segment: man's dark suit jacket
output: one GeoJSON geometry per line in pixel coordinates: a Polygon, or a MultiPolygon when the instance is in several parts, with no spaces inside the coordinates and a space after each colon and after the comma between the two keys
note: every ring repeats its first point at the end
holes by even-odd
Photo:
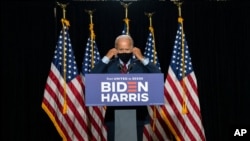
{"type": "MultiPolygon", "coordinates": [[[[105,117],[105,121],[114,121],[114,110],[117,109],[136,109],[137,116],[137,120],[145,120],[145,118],[148,114],[147,107],[145,106],[108,106],[107,109],[105,117]]],[[[107,64],[106,64],[101,61],[91,70],[91,73],[121,73],[121,66],[120,62],[118,58],[117,58],[110,60],[111,61],[107,64]]],[[[132,59],[128,67],[128,73],[161,73],[161,71],[152,63],[150,63],[146,65],[142,64],[140,60],[132,59]]]]}

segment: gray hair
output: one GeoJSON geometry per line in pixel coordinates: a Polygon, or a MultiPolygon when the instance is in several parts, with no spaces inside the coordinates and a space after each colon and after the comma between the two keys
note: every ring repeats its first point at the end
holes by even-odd
{"type": "Polygon", "coordinates": [[[131,43],[132,48],[134,45],[134,43],[132,37],[129,35],[120,35],[116,37],[115,42],[115,47],[117,47],[118,40],[121,39],[129,39],[131,43]]]}

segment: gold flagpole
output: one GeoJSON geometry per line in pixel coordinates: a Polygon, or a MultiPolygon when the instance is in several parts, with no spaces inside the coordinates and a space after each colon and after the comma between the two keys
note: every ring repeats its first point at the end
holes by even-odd
{"type": "MultiPolygon", "coordinates": [[[[154,29],[152,25],[152,17],[155,12],[150,13],[146,13],[145,11],[145,15],[148,16],[149,20],[149,29],[152,34],[153,40],[154,42],[155,40],[154,31],[154,29]]],[[[156,51],[155,42],[153,44],[154,53],[153,56],[153,63],[156,64],[156,51]]]]}
{"type": "MultiPolygon", "coordinates": [[[[154,36],[154,29],[152,25],[152,17],[154,13],[155,12],[149,13],[145,12],[145,15],[148,16],[149,20],[149,31],[150,31],[152,35],[153,41],[155,41],[154,36]]],[[[153,106],[153,125],[152,130],[155,131],[155,121],[157,117],[156,116],[156,106],[153,106]]],[[[152,46],[153,46],[153,51],[154,49],[153,56],[153,63],[156,64],[156,55],[155,42],[154,42],[152,46]]]]}
{"type": "Polygon", "coordinates": [[[85,12],[89,14],[90,18],[90,22],[89,26],[91,42],[91,68],[95,67],[94,66],[94,47],[95,35],[94,31],[93,16],[93,12],[96,10],[85,10],[85,12]]]}
{"type": "Polygon", "coordinates": [[[125,11],[125,18],[122,20],[126,23],[127,27],[126,25],[127,30],[126,28],[126,33],[128,36],[129,32],[129,21],[130,21],[128,17],[128,6],[132,4],[132,2],[128,3],[120,2],[123,7],[124,7],[125,11]]]}
{"type": "Polygon", "coordinates": [[[67,110],[67,97],[66,88],[67,84],[66,80],[67,81],[66,79],[67,75],[66,77],[67,72],[66,74],[67,70],[67,62],[66,53],[66,49],[65,44],[66,46],[65,39],[65,26],[66,28],[70,26],[69,23],[68,19],[67,21],[66,18],[66,8],[68,4],[69,3],[65,4],[64,4],[57,2],[58,5],[62,8],[63,12],[63,18],[61,20],[63,28],[62,27],[63,32],[62,30],[63,34],[63,62],[62,60],[63,64],[63,72],[64,86],[63,84],[64,91],[63,95],[64,99],[63,106],[63,114],[66,114],[67,110]]]}
{"type": "Polygon", "coordinates": [[[181,7],[183,2],[178,1],[174,1],[174,3],[178,8],[178,21],[181,25],[181,31],[182,29],[181,38],[182,56],[182,75],[183,79],[181,83],[182,84],[183,92],[183,97],[182,110],[182,114],[187,114],[188,112],[187,105],[186,101],[187,103],[186,88],[187,90],[185,83],[185,65],[186,67],[185,62],[185,48],[184,35],[183,20],[182,16],[181,15],[181,7]]]}
{"type": "MultiPolygon", "coordinates": [[[[162,117],[168,126],[170,130],[175,138],[176,141],[181,141],[180,137],[177,134],[177,133],[174,128],[173,128],[171,123],[163,111],[162,109],[161,112],[162,117]]],[[[182,28],[182,32],[183,30],[183,26],[182,24],[183,20],[181,16],[181,6],[183,2],[181,1],[173,1],[174,4],[177,5],[178,9],[178,23],[181,23],[182,28]]],[[[182,50],[184,47],[183,38],[183,31],[181,37],[182,39],[182,50]]],[[[184,110],[184,104],[183,102],[182,109],[182,113],[185,114],[185,112],[188,112],[184,110]]],[[[184,85],[183,80],[182,82],[182,88],[184,89],[185,86],[184,85]]],[[[183,49],[182,51],[182,56],[183,54],[183,49]]],[[[183,94],[186,92],[182,91],[184,92],[183,94]]],[[[185,101],[185,99],[182,100],[185,101]]],[[[184,72],[183,70],[182,73],[184,72]]],[[[172,141],[172,138],[171,139],[172,141]]]]}

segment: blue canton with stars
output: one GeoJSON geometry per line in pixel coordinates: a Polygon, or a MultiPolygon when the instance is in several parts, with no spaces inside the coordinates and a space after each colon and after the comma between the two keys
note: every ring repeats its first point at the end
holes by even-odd
{"type": "Polygon", "coordinates": [[[191,60],[191,58],[188,49],[187,41],[185,40],[185,36],[183,32],[184,49],[184,64],[183,64],[182,51],[182,37],[181,39],[182,33],[182,27],[180,23],[179,23],[176,37],[174,45],[174,48],[172,53],[171,64],[170,62],[171,67],[173,70],[175,74],[178,79],[179,80],[180,80],[184,77],[188,75],[193,71],[191,60]],[[183,76],[183,65],[184,65],[184,74],[185,76],[183,76]]]}
{"type": "MultiPolygon", "coordinates": [[[[92,53],[91,40],[92,39],[88,38],[87,45],[86,44],[85,54],[83,60],[82,69],[82,73],[83,75],[90,72],[92,63],[92,53]]],[[[97,64],[100,60],[100,55],[95,41],[93,41],[93,63],[94,67],[96,63],[97,64]]]]}
{"type": "Polygon", "coordinates": [[[159,63],[156,50],[155,51],[155,55],[154,52],[154,45],[155,41],[153,40],[153,36],[151,32],[150,32],[147,39],[146,48],[145,46],[144,56],[149,59],[150,62],[154,63],[154,58],[155,60],[155,64],[161,71],[160,63],[159,63]]]}
{"type": "Polygon", "coordinates": [[[64,29],[64,34],[62,29],[60,32],[60,33],[58,41],[55,52],[54,53],[53,63],[59,71],[63,77],[64,75],[64,73],[63,68],[64,70],[63,63],[64,53],[63,53],[65,50],[65,64],[64,64],[66,71],[66,82],[68,82],[70,81],[78,75],[78,71],[77,67],[73,50],[71,44],[70,35],[69,37],[68,27],[65,26],[64,29]],[[64,35],[64,40],[63,38],[64,35]]]}

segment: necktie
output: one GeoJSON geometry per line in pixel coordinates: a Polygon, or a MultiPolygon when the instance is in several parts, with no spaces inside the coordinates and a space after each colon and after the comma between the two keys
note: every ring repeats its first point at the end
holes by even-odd
{"type": "Polygon", "coordinates": [[[121,68],[121,73],[127,73],[127,67],[125,63],[124,63],[121,68]]]}

